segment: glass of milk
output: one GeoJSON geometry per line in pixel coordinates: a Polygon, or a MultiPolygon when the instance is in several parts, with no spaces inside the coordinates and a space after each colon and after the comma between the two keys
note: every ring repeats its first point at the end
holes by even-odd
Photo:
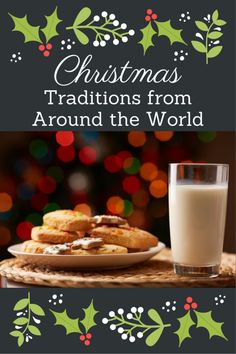
{"type": "Polygon", "coordinates": [[[169,165],[169,213],[170,225],[171,245],[173,258],[174,270],[177,274],[186,276],[209,277],[213,277],[218,276],[223,248],[227,201],[229,166],[225,164],[202,164],[178,163],[169,165]]]}

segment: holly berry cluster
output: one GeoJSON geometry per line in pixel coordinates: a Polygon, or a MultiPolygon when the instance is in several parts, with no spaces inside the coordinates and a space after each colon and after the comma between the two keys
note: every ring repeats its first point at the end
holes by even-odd
{"type": "Polygon", "coordinates": [[[80,335],[80,341],[81,341],[83,342],[85,346],[89,346],[91,342],[90,341],[91,337],[92,339],[92,334],[90,333],[88,333],[84,335],[80,335]]]}
{"type": "Polygon", "coordinates": [[[51,51],[53,47],[51,43],[47,43],[46,45],[42,44],[40,44],[38,48],[40,52],[42,52],[44,56],[45,57],[49,57],[50,55],[50,51],[51,51]]]}
{"type": "Polygon", "coordinates": [[[145,17],[145,21],[148,22],[152,20],[156,20],[157,19],[157,15],[155,12],[154,14],[152,9],[147,9],[146,13],[147,15],[145,17]]]}
{"type": "Polygon", "coordinates": [[[184,309],[187,311],[191,309],[191,308],[195,310],[196,308],[197,310],[198,304],[195,302],[193,302],[193,298],[189,296],[189,297],[186,298],[186,302],[184,306],[184,309]]]}

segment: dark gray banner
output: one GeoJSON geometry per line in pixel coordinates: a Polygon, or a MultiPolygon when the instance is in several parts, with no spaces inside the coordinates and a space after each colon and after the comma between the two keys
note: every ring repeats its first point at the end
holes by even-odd
{"type": "Polygon", "coordinates": [[[32,289],[0,290],[1,315],[0,320],[1,333],[1,353],[76,353],[80,352],[109,353],[224,353],[235,353],[235,289],[136,289],[32,289]]]}
{"type": "Polygon", "coordinates": [[[188,0],[170,1],[171,0],[129,2],[122,0],[118,2],[105,0],[95,1],[66,1],[54,0],[37,2],[8,0],[2,1],[0,6],[1,38],[1,55],[0,59],[1,81],[1,112],[0,127],[1,131],[60,130],[95,130],[99,131],[160,130],[235,130],[235,111],[234,107],[235,93],[234,79],[235,69],[235,2],[220,0],[191,2],[191,7],[188,0]]]}

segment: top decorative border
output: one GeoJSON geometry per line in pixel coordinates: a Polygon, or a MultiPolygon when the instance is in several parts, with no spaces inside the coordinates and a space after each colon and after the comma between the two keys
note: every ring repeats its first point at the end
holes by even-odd
{"type": "MultiPolygon", "coordinates": [[[[197,20],[195,22],[198,32],[195,33],[196,38],[187,43],[183,35],[183,29],[178,29],[172,26],[171,19],[159,21],[159,16],[150,9],[147,8],[145,18],[147,25],[140,29],[143,38],[138,42],[142,47],[145,56],[151,47],[155,47],[157,40],[162,36],[167,38],[171,46],[176,43],[186,46],[190,45],[199,53],[204,54],[206,64],[208,64],[210,59],[217,57],[222,51],[223,47],[220,42],[220,39],[223,35],[222,28],[227,22],[219,18],[219,11],[215,10],[211,15],[209,14],[203,17],[203,21],[197,20]]],[[[109,14],[105,11],[101,11],[101,15],[92,15],[92,10],[87,7],[83,7],[78,13],[72,25],[64,28],[67,31],[72,31],[80,44],[87,45],[92,42],[94,47],[105,47],[110,40],[115,45],[128,42],[130,36],[134,36],[136,32],[132,29],[128,29],[127,23],[122,23],[116,18],[115,14],[109,14]]],[[[44,57],[49,57],[53,48],[52,39],[60,35],[58,31],[58,25],[64,21],[58,15],[58,8],[57,6],[51,15],[46,16],[46,26],[37,25],[39,26],[30,25],[27,14],[22,18],[9,14],[14,23],[13,31],[17,31],[24,35],[24,43],[39,43],[38,49],[42,52],[44,57]]],[[[181,14],[180,22],[186,22],[191,19],[188,11],[187,14],[181,14]]],[[[175,52],[175,56],[178,56],[179,52],[175,52]]],[[[180,61],[185,60],[180,57],[180,61]]],[[[177,57],[173,60],[177,61],[177,57]]]]}

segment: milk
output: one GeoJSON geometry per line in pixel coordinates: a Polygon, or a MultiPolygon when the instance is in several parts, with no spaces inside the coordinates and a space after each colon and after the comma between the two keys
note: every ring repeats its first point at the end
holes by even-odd
{"type": "Polygon", "coordinates": [[[174,263],[193,266],[206,266],[219,265],[220,263],[223,246],[224,232],[226,214],[227,194],[227,185],[222,185],[170,184],[169,191],[169,203],[171,242],[173,258],[174,263]]]}

